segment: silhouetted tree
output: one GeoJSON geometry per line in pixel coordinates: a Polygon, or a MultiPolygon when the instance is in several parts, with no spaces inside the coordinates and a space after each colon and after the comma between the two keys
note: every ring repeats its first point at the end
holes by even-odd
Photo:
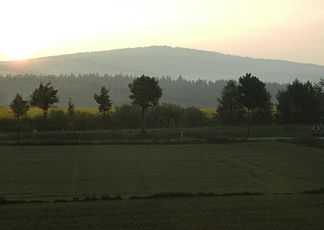
{"type": "Polygon", "coordinates": [[[279,114],[279,118],[281,122],[286,123],[306,123],[319,122],[322,112],[321,105],[323,102],[323,94],[320,85],[314,87],[310,82],[302,83],[297,80],[288,85],[286,89],[278,92],[277,97],[278,102],[277,109],[279,114]]]}
{"type": "Polygon", "coordinates": [[[179,106],[171,104],[165,103],[161,105],[152,107],[152,108],[148,110],[147,117],[147,126],[154,128],[162,127],[165,128],[172,128],[177,127],[184,124],[184,109],[179,106]]]}
{"type": "Polygon", "coordinates": [[[222,92],[222,96],[218,100],[219,105],[218,106],[217,111],[219,114],[221,119],[227,123],[233,124],[236,123],[236,124],[241,122],[243,118],[244,112],[244,108],[241,102],[239,89],[237,84],[234,80],[230,80],[224,88],[222,92]]]}
{"type": "Polygon", "coordinates": [[[109,89],[108,91],[105,87],[102,87],[100,91],[100,95],[94,94],[94,98],[95,100],[98,104],[98,108],[99,112],[103,114],[104,115],[108,115],[109,111],[110,110],[112,106],[112,102],[108,93],[109,93],[109,89]]]}
{"type": "Polygon", "coordinates": [[[192,107],[188,107],[190,108],[185,109],[184,118],[186,126],[191,127],[195,127],[202,126],[204,121],[205,117],[204,113],[198,108],[192,107]]]}
{"type": "Polygon", "coordinates": [[[45,125],[45,124],[50,106],[60,101],[57,95],[57,90],[50,84],[52,83],[48,83],[44,85],[41,83],[38,88],[36,88],[32,94],[31,99],[31,104],[32,106],[36,106],[42,109],[43,111],[43,125],[45,125]]]}
{"type": "Polygon", "coordinates": [[[145,115],[148,108],[150,107],[158,104],[159,100],[162,95],[162,90],[159,85],[157,80],[153,77],[152,78],[148,76],[142,75],[141,77],[137,78],[131,83],[129,84],[130,92],[131,92],[130,96],[129,96],[132,101],[132,103],[141,107],[142,117],[142,134],[146,133],[145,126],[145,115]]]}
{"type": "Polygon", "coordinates": [[[139,106],[135,105],[123,104],[125,105],[119,106],[121,107],[116,107],[115,111],[112,115],[112,118],[114,122],[114,125],[118,128],[125,128],[129,129],[140,128],[141,126],[141,110],[139,106]]]}
{"type": "Polygon", "coordinates": [[[17,94],[14,99],[10,105],[10,108],[14,114],[15,119],[16,117],[17,125],[17,137],[18,143],[20,140],[20,128],[21,130],[20,123],[20,119],[25,116],[26,116],[29,109],[29,106],[27,101],[23,100],[22,96],[19,94],[17,94]]]}
{"type": "Polygon", "coordinates": [[[71,98],[69,98],[67,111],[68,119],[68,125],[69,129],[73,129],[74,125],[73,122],[74,124],[75,112],[75,106],[71,98]]]}
{"type": "Polygon", "coordinates": [[[29,106],[27,101],[23,100],[22,96],[19,94],[17,94],[14,99],[10,105],[10,109],[11,109],[15,117],[18,121],[23,117],[26,116],[29,109],[29,106]]]}
{"type": "Polygon", "coordinates": [[[247,112],[247,117],[248,133],[250,133],[250,113],[252,109],[260,108],[259,109],[267,108],[271,107],[270,96],[270,94],[266,91],[265,84],[261,81],[255,76],[254,77],[251,73],[247,73],[246,75],[239,78],[239,84],[238,88],[240,95],[240,100],[243,106],[246,108],[247,112]]]}

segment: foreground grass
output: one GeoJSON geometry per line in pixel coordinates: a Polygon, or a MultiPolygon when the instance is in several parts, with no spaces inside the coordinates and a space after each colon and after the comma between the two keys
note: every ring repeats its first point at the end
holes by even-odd
{"type": "Polygon", "coordinates": [[[276,193],[301,192],[324,187],[324,155],[322,149],[277,142],[249,142],[243,143],[220,145],[131,145],[89,146],[0,146],[0,196],[9,199],[22,199],[27,200],[34,199],[49,200],[87,196],[118,195],[125,197],[136,195],[148,195],[163,192],[192,192],[237,193],[247,191],[251,192],[276,193]]]}
{"type": "Polygon", "coordinates": [[[282,195],[255,196],[188,198],[177,198],[157,200],[130,200],[99,202],[35,204],[7,205],[0,207],[0,216],[1,230],[57,229],[80,230],[90,229],[94,230],[105,229],[148,229],[165,230],[172,229],[176,230],[217,229],[225,229],[246,230],[250,229],[303,230],[319,230],[324,228],[323,214],[324,210],[324,195],[292,195],[286,196],[282,195]]]}
{"type": "MultiPolygon", "coordinates": [[[[129,130],[125,129],[97,130],[91,131],[61,131],[43,132],[21,133],[20,138],[21,143],[32,144],[69,144],[73,143],[78,144],[87,144],[103,142],[109,144],[110,142],[131,143],[144,140],[150,142],[158,141],[169,142],[180,142],[183,134],[184,141],[192,142],[197,141],[212,141],[220,137],[231,138],[264,137],[297,137],[310,135],[309,134],[308,126],[304,125],[260,125],[251,127],[251,133],[248,135],[246,126],[203,127],[197,128],[192,128],[152,129],[148,130],[148,134],[144,136],[140,134],[140,131],[136,129],[129,130]]],[[[17,142],[17,133],[0,133],[0,145],[13,144],[17,142]]]]}

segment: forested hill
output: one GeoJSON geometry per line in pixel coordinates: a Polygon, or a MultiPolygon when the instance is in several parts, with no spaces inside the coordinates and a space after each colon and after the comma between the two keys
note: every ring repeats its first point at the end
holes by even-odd
{"type": "Polygon", "coordinates": [[[174,48],[163,46],[152,46],[154,47],[121,49],[117,50],[73,54],[32,59],[27,61],[15,62],[0,62],[0,73],[4,74],[11,73],[53,74],[57,75],[74,73],[79,74],[97,73],[101,75],[106,74],[112,75],[121,73],[125,75],[134,75],[136,76],[144,74],[157,77],[169,76],[176,80],[181,75],[187,79],[193,80],[202,79],[215,81],[222,79],[236,79],[249,71],[264,81],[286,83],[290,82],[296,78],[302,81],[309,80],[316,83],[322,77],[324,77],[324,66],[309,64],[296,63],[285,61],[262,59],[258,59],[228,55],[212,52],[181,48],[174,48]]]}
{"type": "MultiPolygon", "coordinates": [[[[16,93],[22,94],[24,98],[29,99],[34,89],[41,83],[52,82],[55,88],[58,89],[58,93],[60,100],[59,107],[66,107],[68,99],[71,97],[77,107],[97,107],[93,98],[94,93],[99,93],[100,88],[104,86],[110,89],[110,95],[115,105],[119,105],[130,102],[129,97],[129,90],[128,85],[135,77],[122,75],[108,76],[109,75],[101,76],[94,74],[87,74],[78,76],[72,75],[56,77],[52,76],[18,75],[5,76],[0,77],[0,106],[8,106],[13,99],[16,93]]],[[[171,103],[187,107],[192,106],[203,108],[215,108],[217,105],[217,99],[221,94],[226,82],[225,80],[211,81],[199,80],[195,81],[191,81],[180,78],[174,80],[170,78],[159,78],[159,84],[164,92],[160,102],[171,103]]],[[[273,99],[278,90],[286,87],[282,84],[274,83],[266,83],[267,88],[271,94],[273,99]]]]}

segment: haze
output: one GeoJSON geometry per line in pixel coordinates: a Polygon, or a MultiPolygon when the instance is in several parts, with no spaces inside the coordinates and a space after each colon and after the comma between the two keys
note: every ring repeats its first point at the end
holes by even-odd
{"type": "Polygon", "coordinates": [[[203,0],[199,1],[183,0],[174,1],[170,0],[157,1],[141,0],[136,1],[126,0],[113,1],[95,0],[88,1],[72,0],[67,1],[59,0],[54,1],[44,0],[5,0],[0,2],[1,14],[0,60],[14,60],[69,53],[82,52],[154,45],[168,45],[215,51],[244,56],[279,59],[310,63],[324,64],[324,2],[320,0],[274,0],[270,1],[260,0],[203,0]]]}

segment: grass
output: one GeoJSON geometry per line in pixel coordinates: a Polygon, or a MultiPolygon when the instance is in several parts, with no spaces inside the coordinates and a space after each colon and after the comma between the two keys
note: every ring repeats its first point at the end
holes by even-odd
{"type": "MultiPolygon", "coordinates": [[[[307,125],[257,125],[259,126],[252,126],[250,135],[247,134],[246,130],[246,126],[236,126],[214,127],[187,128],[157,129],[149,129],[147,135],[143,136],[141,135],[139,130],[135,129],[116,129],[104,130],[82,131],[57,131],[45,132],[21,133],[21,143],[38,144],[68,144],[73,143],[80,144],[84,143],[85,144],[102,142],[103,143],[115,142],[126,143],[134,143],[134,140],[145,140],[150,143],[155,141],[172,142],[182,142],[181,133],[185,134],[183,139],[187,142],[206,142],[216,140],[222,138],[236,138],[259,137],[299,137],[309,135],[307,125]]],[[[17,133],[0,133],[0,144],[12,144],[16,143],[17,133]]]]}
{"type": "Polygon", "coordinates": [[[229,229],[242,230],[253,229],[302,230],[306,229],[317,230],[324,228],[324,196],[323,192],[324,170],[324,155],[322,149],[285,142],[244,142],[221,145],[105,145],[69,146],[0,146],[0,230],[7,230],[70,229],[68,230],[99,229],[154,229],[158,230],[175,229],[180,230],[211,229],[229,229]]]}
{"type": "Polygon", "coordinates": [[[323,195],[293,195],[287,196],[279,195],[273,196],[249,196],[227,197],[212,197],[150,200],[133,200],[66,203],[42,203],[1,206],[0,211],[1,230],[18,230],[62,229],[77,230],[90,229],[94,230],[105,229],[147,229],[164,230],[169,229],[186,230],[207,229],[205,230],[224,229],[248,230],[246,229],[283,230],[293,229],[298,230],[319,230],[324,228],[324,221],[323,217],[324,207],[323,195]]]}
{"type": "Polygon", "coordinates": [[[324,155],[322,149],[277,142],[249,142],[243,143],[220,145],[120,145],[100,146],[94,145],[82,146],[0,146],[0,196],[9,199],[33,199],[48,200],[88,196],[119,195],[124,197],[137,196],[142,196],[166,192],[213,192],[218,194],[246,192],[279,193],[301,192],[324,187],[324,155]]]}

